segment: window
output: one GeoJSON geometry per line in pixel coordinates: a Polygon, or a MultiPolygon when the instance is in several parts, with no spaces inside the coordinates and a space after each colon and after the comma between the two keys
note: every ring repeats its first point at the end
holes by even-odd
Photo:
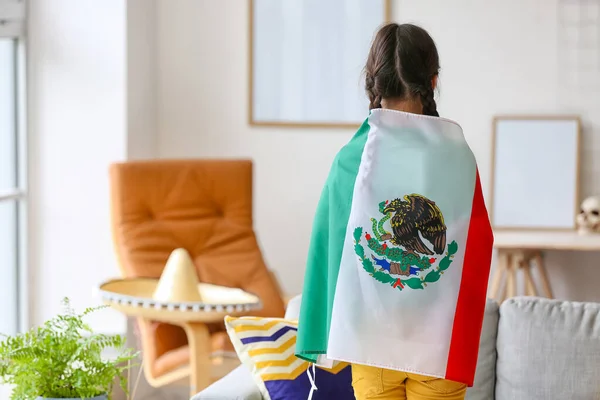
{"type": "Polygon", "coordinates": [[[26,209],[25,154],[25,133],[23,121],[24,105],[23,86],[24,78],[22,25],[24,13],[23,1],[13,0],[0,0],[0,317],[0,333],[13,334],[26,325],[24,309],[24,291],[20,290],[24,268],[25,250],[25,213],[26,209]]]}

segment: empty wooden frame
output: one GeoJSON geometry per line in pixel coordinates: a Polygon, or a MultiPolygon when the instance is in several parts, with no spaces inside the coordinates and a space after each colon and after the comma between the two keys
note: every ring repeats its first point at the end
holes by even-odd
{"type": "Polygon", "coordinates": [[[248,112],[250,125],[294,127],[357,127],[368,114],[368,100],[365,94],[362,73],[373,35],[380,26],[391,18],[391,0],[249,0],[249,103],[248,112]]]}
{"type": "Polygon", "coordinates": [[[493,125],[492,152],[492,191],[490,212],[494,229],[575,229],[575,220],[579,205],[579,186],[581,122],[578,116],[503,116],[494,118],[493,125]]]}

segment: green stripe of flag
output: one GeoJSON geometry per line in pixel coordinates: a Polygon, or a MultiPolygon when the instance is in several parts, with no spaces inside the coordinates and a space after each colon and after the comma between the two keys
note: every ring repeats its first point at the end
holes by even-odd
{"type": "Polygon", "coordinates": [[[333,303],[348,221],[350,213],[355,182],[361,162],[362,155],[370,128],[367,118],[347,145],[340,151],[334,161],[316,211],[308,256],[299,322],[296,355],[308,361],[315,363],[319,354],[326,354],[333,303]],[[335,209],[330,209],[329,204],[336,204],[335,209]]]}

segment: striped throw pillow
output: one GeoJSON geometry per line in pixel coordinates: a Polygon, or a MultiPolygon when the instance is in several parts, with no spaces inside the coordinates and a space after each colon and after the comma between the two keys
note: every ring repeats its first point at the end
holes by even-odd
{"type": "Polygon", "coordinates": [[[354,399],[353,390],[351,384],[351,367],[347,364],[342,363],[335,365],[331,370],[318,367],[313,369],[307,361],[295,357],[295,351],[297,332],[297,321],[274,318],[244,317],[238,318],[226,317],[225,322],[226,328],[237,353],[243,364],[250,369],[257,384],[265,400],[307,400],[312,386],[310,380],[314,379],[317,390],[312,393],[312,400],[336,399],[337,400],[354,399]]]}

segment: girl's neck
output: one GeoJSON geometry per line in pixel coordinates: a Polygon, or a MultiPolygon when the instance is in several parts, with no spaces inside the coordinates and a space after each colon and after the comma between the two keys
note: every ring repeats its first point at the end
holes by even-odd
{"type": "Polygon", "coordinates": [[[414,99],[404,100],[394,99],[382,99],[381,106],[383,109],[387,109],[417,114],[423,114],[423,107],[419,99],[414,99]]]}

